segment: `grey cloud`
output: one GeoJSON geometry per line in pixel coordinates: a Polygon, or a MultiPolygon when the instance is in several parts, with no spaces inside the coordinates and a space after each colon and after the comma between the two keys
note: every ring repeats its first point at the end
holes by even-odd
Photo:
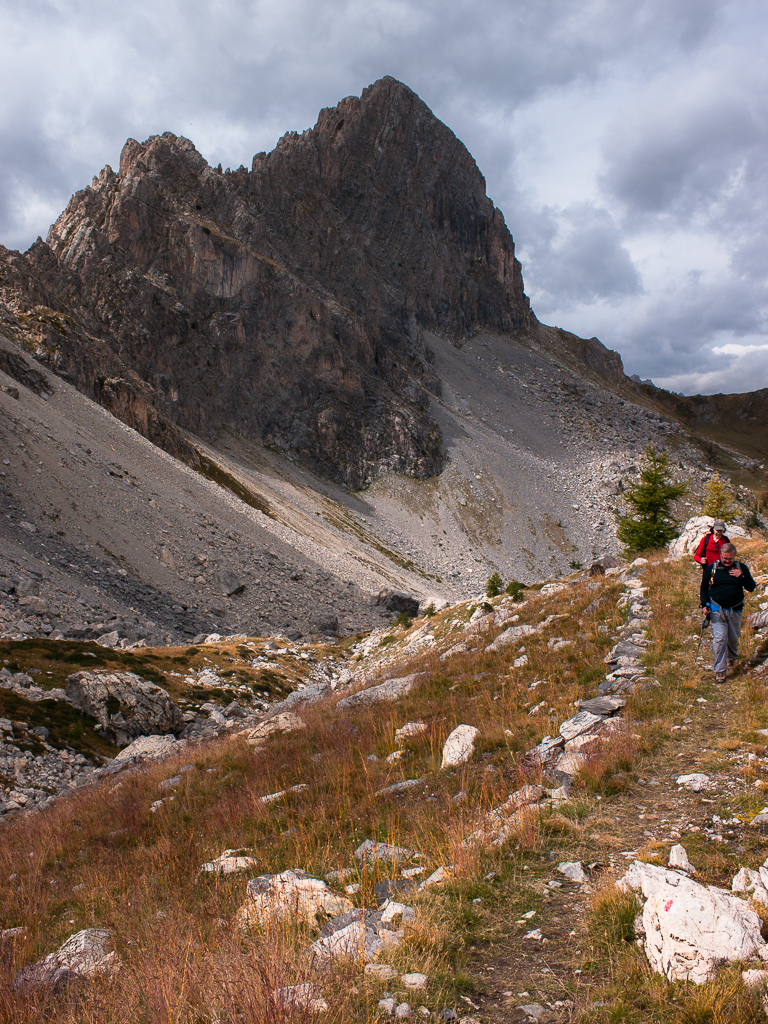
{"type": "Polygon", "coordinates": [[[606,196],[623,204],[628,224],[637,227],[663,217],[676,224],[708,225],[737,247],[745,234],[754,234],[765,206],[768,181],[768,123],[764,115],[768,104],[768,77],[764,63],[753,64],[727,47],[693,63],[693,67],[667,74],[643,90],[641,97],[626,108],[607,131],[603,151],[605,165],[600,180],[606,196]]]}
{"type": "MultiPolygon", "coordinates": [[[[121,0],[71,0],[65,3],[34,1],[0,12],[0,36],[20,40],[20,46],[0,60],[0,85],[26,123],[26,151],[40,139],[59,143],[58,190],[69,193],[82,186],[107,162],[115,162],[124,139],[170,130],[187,135],[213,163],[248,164],[255,151],[272,147],[283,131],[311,126],[319,110],[388,73],[410,84],[482,159],[484,146],[477,122],[477,110],[512,110],[543,90],[599,77],[621,51],[626,58],[641,49],[644,56],[699,45],[715,24],[720,0],[635,0],[622,4],[579,5],[571,11],[558,0],[506,3],[490,0],[334,0],[319,4],[312,0],[219,0],[169,0],[161,4],[143,0],[127,5],[121,0]]],[[[12,176],[4,175],[0,190],[18,195],[8,203],[23,203],[30,190],[45,202],[52,193],[31,169],[23,196],[12,176]]],[[[0,222],[0,239],[7,242],[12,225],[8,213],[0,222]]],[[[0,116],[0,151],[19,142],[6,136],[0,116]]]]}
{"type": "Polygon", "coordinates": [[[641,291],[640,277],[627,250],[622,244],[616,225],[608,212],[589,203],[577,203],[558,211],[544,210],[537,217],[528,218],[528,228],[531,234],[524,251],[531,294],[535,308],[546,316],[548,310],[570,300],[582,303],[594,302],[600,299],[618,299],[641,291]]]}
{"type": "Polygon", "coordinates": [[[768,387],[768,377],[765,372],[768,361],[768,350],[764,349],[739,355],[723,355],[716,358],[715,368],[701,372],[697,367],[691,372],[656,378],[655,382],[658,386],[685,394],[710,394],[721,393],[725,394],[744,393],[768,387]]]}
{"type": "Polygon", "coordinates": [[[645,212],[671,211],[686,217],[714,200],[729,187],[759,135],[758,125],[745,104],[732,97],[713,98],[697,96],[695,104],[676,109],[674,99],[663,109],[656,108],[646,116],[645,123],[639,118],[614,129],[606,148],[607,168],[601,180],[605,189],[634,210],[645,212]]]}
{"type": "MultiPolygon", "coordinates": [[[[591,318],[602,341],[621,351],[627,372],[651,378],[658,383],[664,381],[675,390],[687,390],[692,380],[716,379],[721,389],[730,381],[730,390],[736,390],[737,378],[734,369],[739,360],[714,353],[714,349],[728,342],[754,342],[755,338],[765,337],[768,327],[762,296],[753,283],[740,278],[726,277],[717,284],[691,273],[687,280],[671,287],[661,295],[642,295],[622,306],[622,324],[606,335],[604,328],[610,320],[603,310],[591,318]]],[[[768,353],[757,353],[749,362],[753,373],[746,388],[742,375],[737,377],[739,388],[749,390],[768,386],[768,353]]]]}

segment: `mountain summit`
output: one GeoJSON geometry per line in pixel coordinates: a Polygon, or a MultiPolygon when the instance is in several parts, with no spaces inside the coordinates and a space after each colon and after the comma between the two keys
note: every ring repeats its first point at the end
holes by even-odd
{"type": "Polygon", "coordinates": [[[223,428],[293,453],[320,472],[356,489],[389,469],[423,479],[442,468],[442,435],[430,413],[431,397],[441,390],[423,331],[459,343],[481,328],[509,335],[535,327],[511,236],[501,214],[486,195],[484,179],[466,148],[407,86],[386,77],[355,96],[321,112],[314,129],[284,135],[272,153],[255,155],[251,170],[211,168],[188,140],[168,133],[124,146],[118,174],[108,167],[72,200],[47,235],[16,262],[14,276],[34,279],[37,294],[20,296],[23,314],[40,304],[61,314],[40,336],[47,363],[131,424],[183,455],[183,439],[174,440],[172,424],[209,439],[223,428]]]}

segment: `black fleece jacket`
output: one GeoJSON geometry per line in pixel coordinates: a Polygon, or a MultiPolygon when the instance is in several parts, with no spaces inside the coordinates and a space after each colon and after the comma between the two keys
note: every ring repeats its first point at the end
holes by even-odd
{"type": "Polygon", "coordinates": [[[703,574],[700,592],[700,601],[702,608],[712,600],[721,607],[740,611],[743,607],[744,599],[744,590],[751,592],[755,590],[756,585],[747,566],[743,563],[736,562],[728,569],[719,561],[708,566],[703,574]],[[741,576],[734,577],[730,575],[730,568],[741,568],[741,576]]]}

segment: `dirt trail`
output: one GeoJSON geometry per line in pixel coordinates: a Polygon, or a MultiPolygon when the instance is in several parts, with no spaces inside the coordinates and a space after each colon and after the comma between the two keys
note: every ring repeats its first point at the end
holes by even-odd
{"type": "Polygon", "coordinates": [[[689,636],[684,652],[678,655],[681,682],[656,751],[633,765],[633,771],[617,781],[621,791],[603,796],[576,790],[571,805],[543,820],[539,842],[531,850],[514,850],[478,908],[468,966],[473,986],[471,1000],[481,1021],[573,1021],[588,1009],[600,1007],[600,990],[606,979],[607,959],[596,949],[587,928],[589,905],[595,892],[625,871],[634,856],[666,865],[672,844],[683,843],[700,881],[729,888],[739,866],[761,864],[766,854],[766,827],[749,825],[750,818],[767,803],[768,765],[764,736],[748,731],[750,694],[747,687],[755,672],[741,660],[723,685],[705,668],[711,660],[711,648],[702,642],[700,650],[689,636]],[[591,866],[589,883],[571,882],[557,870],[558,863],[575,861],[591,866]],[[697,793],[676,783],[680,776],[695,773],[709,776],[708,787],[697,793]],[[537,1005],[545,1011],[536,1019],[520,1007],[537,1005]]]}

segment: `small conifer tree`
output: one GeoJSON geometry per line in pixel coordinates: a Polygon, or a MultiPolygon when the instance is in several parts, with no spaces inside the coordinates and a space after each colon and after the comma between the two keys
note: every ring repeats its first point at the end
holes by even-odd
{"type": "Polygon", "coordinates": [[[716,473],[708,482],[705,487],[702,508],[702,513],[716,519],[731,520],[738,514],[738,509],[733,500],[732,493],[728,484],[716,473]]]}
{"type": "Polygon", "coordinates": [[[503,582],[501,577],[498,572],[494,572],[489,578],[486,585],[486,593],[487,597],[492,598],[498,596],[501,592],[503,588],[503,582]]]}
{"type": "Polygon", "coordinates": [[[677,524],[670,514],[670,503],[685,494],[688,488],[688,483],[675,483],[671,476],[668,456],[664,453],[658,453],[650,443],[645,453],[645,465],[640,474],[640,482],[630,486],[623,496],[633,511],[627,516],[617,515],[617,537],[625,547],[628,555],[663,547],[676,536],[677,524]]]}
{"type": "Polygon", "coordinates": [[[505,589],[505,593],[510,596],[515,602],[519,601],[526,586],[518,580],[512,579],[507,585],[505,589]]]}

